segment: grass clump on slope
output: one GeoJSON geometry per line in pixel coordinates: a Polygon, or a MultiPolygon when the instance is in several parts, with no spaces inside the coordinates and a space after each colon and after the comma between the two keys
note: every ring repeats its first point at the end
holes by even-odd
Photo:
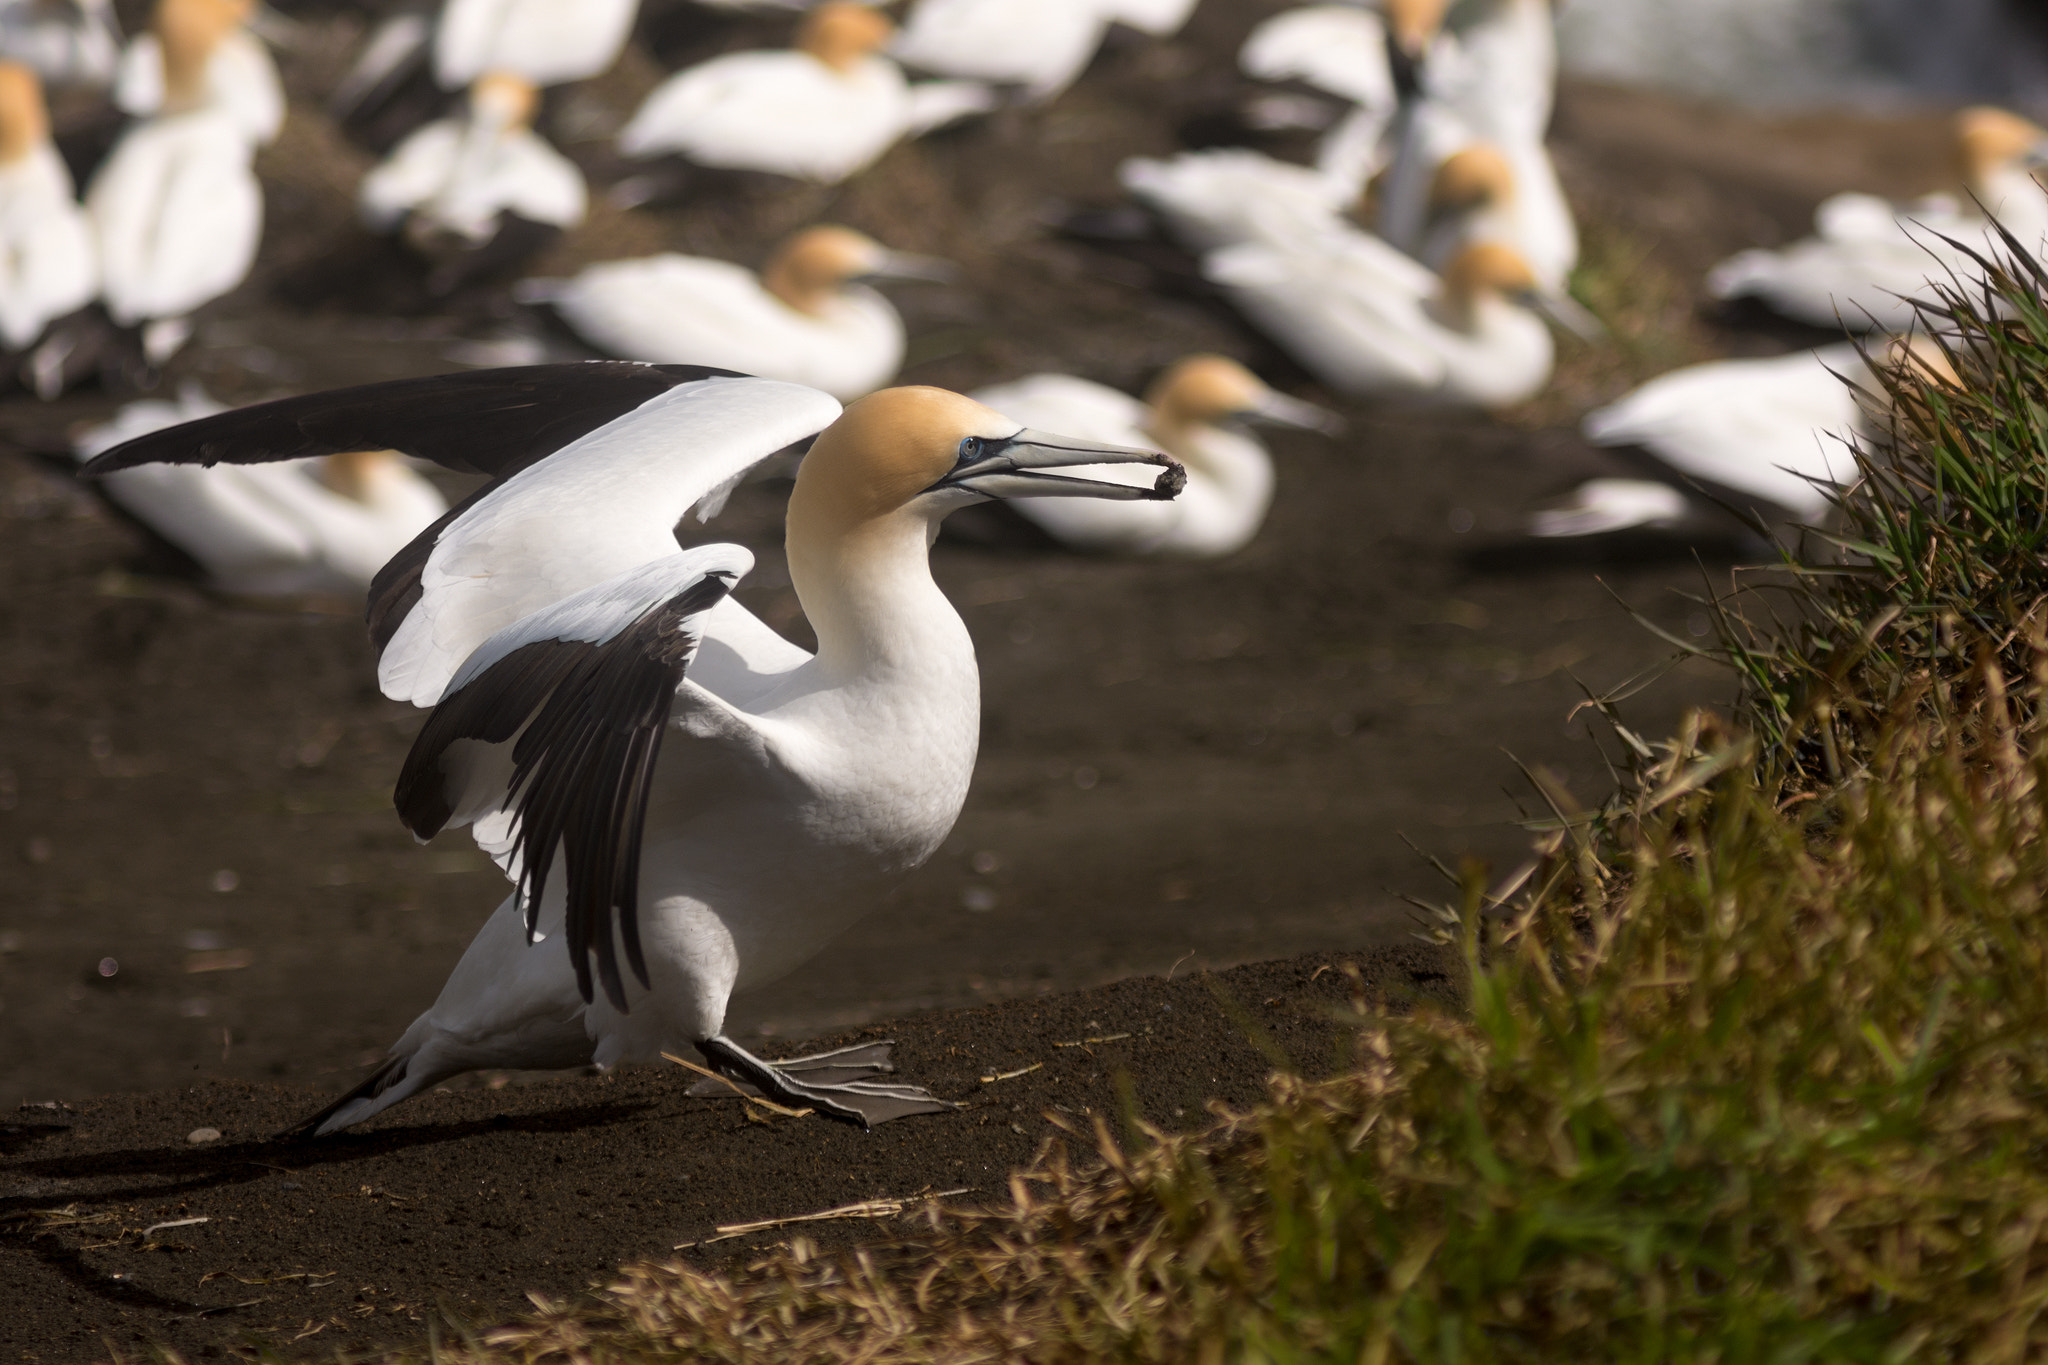
{"type": "Polygon", "coordinates": [[[1793,568],[1772,619],[1746,599],[1725,605],[1723,646],[1749,684],[1735,723],[1700,716],[1660,746],[1621,732],[1637,756],[1633,779],[1598,812],[1562,810],[1512,894],[1488,898],[1475,871],[1449,924],[1470,969],[1470,1017],[1359,1010],[1356,1070],[1326,1083],[1275,1077],[1268,1102],[1195,1137],[1106,1131],[1014,1179],[1004,1207],[937,1215],[915,1243],[822,1258],[801,1242],[733,1275],[674,1265],[630,1268],[601,1303],[552,1311],[441,1359],[805,1361],[1130,1360],[1259,1361],[2014,1361],[2048,1356],[2048,865],[2043,604],[2048,598],[2048,317],[2025,264],[1945,303],[1946,367],[1901,364],[1884,375],[1894,434],[1845,503],[1839,563],[1793,568]]]}

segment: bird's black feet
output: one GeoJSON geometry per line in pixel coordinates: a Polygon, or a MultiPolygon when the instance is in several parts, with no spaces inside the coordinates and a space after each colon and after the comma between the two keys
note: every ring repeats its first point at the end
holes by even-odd
{"type": "MultiPolygon", "coordinates": [[[[808,1056],[768,1062],[749,1053],[721,1035],[695,1044],[713,1069],[729,1079],[789,1107],[804,1108],[867,1128],[908,1115],[941,1112],[959,1107],[914,1086],[881,1081],[874,1078],[894,1074],[890,1041],[860,1044],[808,1056]]],[[[701,1081],[692,1093],[718,1093],[701,1081]]]]}

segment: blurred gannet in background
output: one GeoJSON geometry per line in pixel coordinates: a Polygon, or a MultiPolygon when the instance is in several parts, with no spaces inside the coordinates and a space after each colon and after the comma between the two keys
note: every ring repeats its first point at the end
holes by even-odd
{"type": "Polygon", "coordinates": [[[510,73],[539,88],[586,79],[605,73],[616,62],[632,31],[640,0],[446,0],[434,34],[434,70],[439,85],[446,90],[461,90],[489,72],[510,73]]]}
{"type": "Polygon", "coordinates": [[[50,140],[48,115],[35,72],[25,64],[0,60],[0,365],[44,399],[54,398],[66,384],[70,342],[51,326],[86,307],[98,293],[98,268],[92,230],[77,200],[71,176],[50,140]]]}
{"type": "Polygon", "coordinates": [[[365,224],[380,232],[399,231],[418,254],[437,263],[429,292],[444,293],[473,276],[513,266],[543,248],[562,231],[584,221],[588,193],[580,170],[530,128],[538,96],[532,83],[510,73],[492,72],[480,77],[471,90],[464,117],[438,120],[415,131],[362,180],[358,203],[365,224]]]}
{"type": "Polygon", "coordinates": [[[1061,92],[1078,77],[1100,45],[1109,23],[1102,0],[916,0],[888,48],[891,55],[909,67],[942,75],[1020,86],[1029,100],[1046,100],[1061,92]]]}
{"type": "Polygon", "coordinates": [[[759,170],[833,184],[868,166],[897,141],[995,106],[994,92],[984,84],[968,82],[908,82],[895,64],[879,54],[894,30],[885,15],[850,0],[827,0],[804,16],[794,50],[731,53],[677,73],[652,92],[619,136],[620,151],[631,158],[674,153],[710,167],[759,170]]]}
{"type": "Polygon", "coordinates": [[[0,58],[21,63],[32,69],[46,86],[55,89],[72,87],[101,88],[111,84],[121,54],[121,34],[109,0],[0,0],[0,58]]]}
{"type": "MultiPolygon", "coordinates": [[[[1154,445],[1183,462],[1187,481],[1181,495],[1171,502],[1048,501],[1019,503],[1017,511],[1066,545],[1093,552],[1192,558],[1221,557],[1248,543],[1264,521],[1273,493],[1274,473],[1263,445],[1239,427],[1255,421],[1333,433],[1340,423],[1333,413],[1273,391],[1238,363],[1220,356],[1197,354],[1171,365],[1139,400],[1102,384],[1062,374],[1040,374],[975,392],[975,400],[1027,425],[1130,446],[1154,445]]],[[[1121,465],[1077,469],[1075,475],[1115,482],[1149,484],[1141,468],[1121,465]]]]}
{"type": "MultiPolygon", "coordinates": [[[[1822,523],[1833,505],[1832,494],[1858,477],[1851,443],[1869,444],[1884,437],[1884,388],[1856,342],[1766,359],[1720,361],[1686,367],[1656,378],[1584,419],[1583,431],[1598,446],[1635,447],[1680,479],[1698,482],[1738,503],[1755,502],[1805,525],[1822,523]]],[[[1650,494],[1641,480],[1600,480],[1581,487],[1571,501],[1532,519],[1532,532],[1545,536],[1583,535],[1675,520],[1670,497],[1650,494]]],[[[1877,358],[1887,369],[1908,361],[1929,379],[1953,384],[1956,373],[1936,342],[1923,336],[1893,342],[1877,358]]]]}
{"type": "MultiPolygon", "coordinates": [[[[1259,23],[1239,51],[1239,68],[1252,79],[1274,82],[1299,82],[1339,98],[1353,107],[1319,140],[1315,167],[1342,186],[1346,202],[1357,198],[1371,177],[1384,167],[1388,154],[1387,136],[1399,103],[1390,61],[1388,27],[1379,14],[1354,5],[1324,4],[1289,10],[1259,23]]],[[[1407,30],[1424,22],[1415,0],[1393,0],[1407,30]]]]}
{"type": "Polygon", "coordinates": [[[1097,0],[1106,18],[1156,38],[1171,38],[1183,28],[1195,9],[1197,0],[1097,0]]]}
{"type": "Polygon", "coordinates": [[[1429,201],[1430,227],[1423,240],[1419,259],[1432,269],[1442,270],[1466,245],[1490,240],[1513,247],[1528,263],[1542,289],[1561,294],[1578,256],[1577,232],[1568,214],[1560,218],[1545,199],[1531,200],[1521,194],[1513,165],[1505,154],[1491,144],[1476,141],[1441,161],[1432,180],[1429,201]]]}
{"type": "MultiPolygon", "coordinates": [[[[337,453],[321,458],[248,466],[146,465],[107,475],[101,485],[111,500],[198,562],[215,588],[240,596],[349,595],[366,591],[380,567],[448,510],[438,490],[386,450],[337,453]]],[[[226,410],[194,387],[174,401],[148,400],[124,405],[113,419],[84,433],[73,449],[84,462],[125,441],[226,410]]]]}
{"type": "Polygon", "coordinates": [[[264,43],[246,28],[255,6],[253,0],[158,0],[149,31],[138,35],[122,54],[113,92],[115,106],[133,117],[147,117],[165,110],[168,85],[166,50],[172,42],[189,49],[203,43],[210,46],[203,73],[204,90],[191,96],[233,116],[253,143],[266,144],[275,139],[284,124],[286,101],[277,67],[264,43]]]}
{"type": "Polygon", "coordinates": [[[1581,335],[1596,334],[1599,323],[1566,295],[1541,289],[1529,265],[1511,248],[1488,242],[1465,247],[1439,276],[1372,236],[1353,231],[1306,234],[1284,244],[1247,242],[1209,254],[1202,268],[1244,314],[1326,384],[1350,394],[1411,397],[1455,405],[1498,407],[1525,401],[1547,384],[1554,361],[1554,346],[1545,318],[1581,335]]]}
{"type": "Polygon", "coordinates": [[[1118,169],[1118,178],[1131,195],[1156,215],[1174,238],[1195,251],[1213,250],[1240,242],[1282,239],[1301,232],[1343,226],[1343,211],[1357,196],[1357,187],[1314,168],[1284,162],[1248,148],[1222,147],[1184,152],[1169,159],[1129,158],[1118,169]]]}
{"type": "Polygon", "coordinates": [[[238,34],[244,6],[203,0],[189,6],[178,0],[165,0],[158,14],[164,87],[161,113],[129,128],[94,175],[84,201],[98,243],[102,298],[115,325],[136,331],[144,366],[159,367],[191,336],[187,314],[238,285],[253,265],[262,230],[262,190],[251,168],[251,136],[244,113],[216,101],[227,97],[210,77],[219,43],[238,34]]]}
{"type": "Polygon", "coordinates": [[[820,226],[800,231],[780,246],[758,276],[734,262],[671,253],[592,265],[568,280],[526,282],[518,292],[522,301],[550,303],[569,326],[599,349],[623,359],[665,363],[711,365],[819,388],[845,402],[887,384],[901,364],[906,340],[901,319],[889,301],[860,281],[877,279],[944,280],[953,276],[948,263],[888,250],[864,235],[842,227],[820,226]]]}
{"type": "Polygon", "coordinates": [[[1930,297],[1929,281],[1972,280],[1981,268],[1942,237],[1998,259],[2011,253],[1984,214],[1985,209],[2031,252],[2048,245],[2048,195],[2033,173],[2048,162],[2048,131],[2003,110],[1981,106],[1958,114],[1956,129],[1967,189],[1977,202],[1966,204],[1943,194],[1900,206],[1866,194],[1841,194],[1824,201],[1815,214],[1815,235],[1778,250],[1746,250],[1712,268],[1706,280],[1709,293],[1721,300],[1755,296],[1780,314],[1818,326],[1906,332],[1919,316],[1911,301],[1930,297]]]}
{"type": "Polygon", "coordinates": [[[979,733],[979,678],[969,631],[931,578],[927,548],[947,513],[983,499],[1060,495],[1134,499],[1172,497],[1180,472],[1167,456],[1038,433],[958,395],[928,388],[886,389],[846,409],[815,389],[713,371],[595,362],[405,380],[255,406],[114,448],[92,472],[157,460],[257,461],[372,445],[402,448],[496,480],[392,560],[373,587],[370,617],[385,694],[432,708],[397,784],[396,806],[417,837],[465,824],[515,881],[515,891],[481,929],[440,994],[371,1076],[297,1130],[317,1134],[352,1125],[463,1070],[647,1063],[692,1043],[714,1068],[779,1100],[864,1125],[950,1107],[919,1089],[870,1079],[889,1070],[884,1044],[773,1064],[749,1055],[721,1033],[730,994],[786,972],[824,946],[880,890],[928,858],[949,834],[969,787],[979,733]],[[676,525],[693,510],[707,518],[752,465],[817,432],[789,499],[786,542],[790,579],[820,643],[814,656],[784,640],[728,596],[754,560],[735,544],[677,549],[676,525]],[[1163,466],[1154,489],[1066,477],[1053,471],[1108,462],[1163,466]]]}

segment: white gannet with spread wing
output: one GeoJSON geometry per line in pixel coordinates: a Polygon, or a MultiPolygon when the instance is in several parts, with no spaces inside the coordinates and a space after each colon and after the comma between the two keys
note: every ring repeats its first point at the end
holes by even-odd
{"type": "Polygon", "coordinates": [[[71,176],[50,140],[48,116],[35,72],[23,64],[0,60],[0,362],[40,397],[53,398],[65,385],[66,338],[50,334],[52,325],[84,308],[98,293],[98,270],[91,228],[77,200],[71,176]]]}
{"type": "MultiPolygon", "coordinates": [[[[202,468],[174,464],[138,466],[107,475],[101,482],[108,498],[196,560],[216,589],[238,596],[279,598],[366,592],[378,570],[448,509],[438,490],[387,450],[361,450],[272,464],[202,468]]],[[[226,410],[195,388],[173,401],[145,400],[124,405],[112,420],[85,431],[73,448],[84,462],[125,441],[226,410]]]]}
{"type": "Polygon", "coordinates": [[[2048,131],[2004,110],[1980,106],[1957,116],[1956,138],[1973,204],[1940,194],[1903,206],[1864,194],[1840,194],[1822,202],[1815,214],[1815,235],[1779,249],[1746,250],[1715,266],[1706,279],[1709,293],[1722,300],[1754,296],[1780,314],[1818,326],[1903,332],[1913,327],[1918,316],[1911,300],[1931,298],[1930,282],[1973,279],[1981,267],[1944,238],[1997,258],[2010,253],[1984,213],[1986,209],[2030,252],[2048,247],[2048,195],[2034,175],[2048,160],[2048,131]]]}
{"type": "Polygon", "coordinates": [[[901,139],[995,106],[994,91],[976,82],[908,82],[897,65],[879,54],[894,30],[886,15],[850,0],[827,0],[802,18],[794,50],[731,53],[682,71],[654,90],[619,136],[619,150],[628,157],[650,157],[672,153],[709,167],[757,170],[833,184],[865,168],[901,139]]]}
{"type": "MultiPolygon", "coordinates": [[[[1256,422],[1332,432],[1341,424],[1334,414],[1271,389],[1237,362],[1216,355],[1194,355],[1174,363],[1151,385],[1143,401],[1093,381],[1063,374],[1039,374],[974,392],[974,399],[1026,425],[1124,445],[1154,445],[1182,462],[1188,481],[1174,501],[1043,500],[1018,504],[1018,512],[1067,545],[1092,552],[1189,558],[1221,557],[1248,544],[1264,521],[1274,491],[1274,472],[1266,449],[1242,426],[1256,422]]],[[[1078,475],[1116,482],[1146,482],[1142,468],[1120,465],[1073,471],[1078,475]]]]}
{"type": "Polygon", "coordinates": [[[520,286],[520,298],[550,303],[569,326],[596,347],[621,359],[716,366],[817,387],[845,402],[889,383],[901,364],[905,345],[903,323],[892,305],[862,280],[948,278],[946,263],[888,250],[862,234],[835,225],[805,228],[779,247],[759,275],[731,262],[671,253],[592,265],[567,280],[534,280],[520,286]]]}
{"type": "Polygon", "coordinates": [[[919,1089],[871,1079],[887,1065],[871,1049],[773,1064],[753,1057],[721,1034],[729,995],[803,962],[887,883],[931,856],[953,825],[970,781],[979,730],[979,679],[969,632],[930,576],[927,547],[945,514],[981,499],[1063,494],[1138,500],[1173,496],[1180,473],[1169,457],[1039,434],[957,394],[927,388],[886,389],[845,409],[816,389],[712,371],[595,361],[409,380],[259,405],[118,446],[94,470],[158,461],[255,461],[386,445],[496,478],[391,561],[372,590],[370,617],[385,694],[433,707],[400,777],[395,802],[417,836],[468,824],[517,887],[471,944],[438,998],[370,1077],[302,1127],[331,1133],[467,1069],[645,1062],[691,1043],[720,1071],[784,1101],[862,1124],[948,1107],[919,1089]],[[690,511],[703,517],[753,464],[817,432],[790,497],[786,540],[791,581],[820,642],[815,656],[785,641],[727,596],[752,556],[724,543],[678,550],[675,526],[690,511]],[[1165,467],[1153,489],[1063,477],[1054,469],[1136,461],[1165,467]]]}
{"type": "Polygon", "coordinates": [[[278,70],[266,46],[245,26],[254,10],[254,0],[159,0],[149,31],[139,34],[122,54],[113,92],[114,103],[125,113],[144,118],[166,111],[171,82],[169,44],[194,45],[203,33],[208,47],[197,94],[210,106],[230,114],[253,143],[268,144],[279,134],[285,118],[286,101],[278,70]]]}

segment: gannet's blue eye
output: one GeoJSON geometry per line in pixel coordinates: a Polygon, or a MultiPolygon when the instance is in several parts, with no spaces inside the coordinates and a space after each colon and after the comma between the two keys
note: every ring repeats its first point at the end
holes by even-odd
{"type": "Polygon", "coordinates": [[[969,436],[962,440],[958,449],[959,463],[969,463],[979,458],[982,452],[983,444],[982,438],[975,436],[969,436]]]}

